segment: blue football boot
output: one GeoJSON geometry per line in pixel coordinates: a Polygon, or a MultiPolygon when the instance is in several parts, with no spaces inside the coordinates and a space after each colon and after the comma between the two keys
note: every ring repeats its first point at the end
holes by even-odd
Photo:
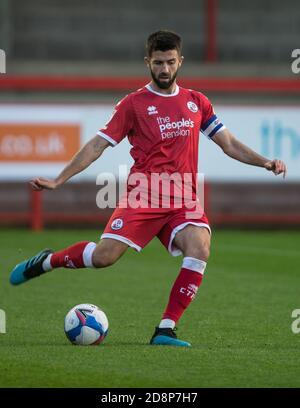
{"type": "Polygon", "coordinates": [[[46,272],[42,268],[43,261],[46,259],[49,254],[53,253],[53,251],[49,249],[45,249],[40,252],[36,255],[22,262],[15,266],[11,273],[10,278],[10,283],[13,285],[18,285],[23,283],[35,277],[39,276],[46,272]]]}
{"type": "Polygon", "coordinates": [[[175,333],[176,328],[172,329],[173,328],[162,328],[156,327],[153,335],[150,341],[151,346],[152,345],[163,345],[172,346],[187,347],[191,347],[191,344],[185,341],[184,341],[177,339],[177,337],[175,333]]]}

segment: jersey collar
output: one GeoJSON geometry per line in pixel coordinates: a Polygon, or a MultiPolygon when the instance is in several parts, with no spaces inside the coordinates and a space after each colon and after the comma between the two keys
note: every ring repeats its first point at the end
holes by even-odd
{"type": "Polygon", "coordinates": [[[164,97],[172,97],[178,95],[179,91],[179,86],[176,84],[175,92],[171,94],[164,94],[156,91],[151,88],[150,84],[148,84],[145,86],[148,90],[149,91],[157,95],[164,97]]]}

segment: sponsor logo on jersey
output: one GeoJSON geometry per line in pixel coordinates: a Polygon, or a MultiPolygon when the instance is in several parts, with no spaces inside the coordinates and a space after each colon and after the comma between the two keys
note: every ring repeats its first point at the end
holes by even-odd
{"type": "Polygon", "coordinates": [[[191,135],[191,131],[190,128],[194,128],[194,121],[189,118],[188,119],[182,118],[181,120],[177,121],[171,121],[170,117],[166,116],[168,117],[158,117],[157,119],[157,123],[158,123],[161,135],[161,140],[170,139],[180,136],[184,136],[186,137],[191,135]]]}
{"type": "Polygon", "coordinates": [[[196,113],[198,111],[198,107],[194,102],[190,101],[188,101],[187,104],[188,109],[193,112],[196,113]]]}
{"type": "Polygon", "coordinates": [[[148,115],[158,114],[157,108],[154,106],[148,106],[147,111],[148,111],[148,115]]]}
{"type": "Polygon", "coordinates": [[[112,222],[111,227],[114,230],[118,230],[122,228],[123,226],[123,220],[119,218],[117,219],[116,219],[112,222]]]}

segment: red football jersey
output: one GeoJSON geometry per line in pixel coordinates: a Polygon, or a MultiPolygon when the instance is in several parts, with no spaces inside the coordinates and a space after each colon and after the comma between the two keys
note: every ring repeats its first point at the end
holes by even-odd
{"type": "Polygon", "coordinates": [[[206,96],[199,92],[177,86],[174,94],[163,94],[153,90],[150,84],[128,95],[117,104],[110,120],[97,134],[107,140],[114,146],[120,142],[126,136],[132,146],[130,153],[134,160],[134,164],[129,174],[142,173],[148,177],[154,173],[180,174],[183,178],[186,173],[193,174],[193,191],[195,191],[196,175],[198,167],[198,148],[200,131],[210,138],[225,127],[219,120],[215,114],[212,105],[206,96]]]}

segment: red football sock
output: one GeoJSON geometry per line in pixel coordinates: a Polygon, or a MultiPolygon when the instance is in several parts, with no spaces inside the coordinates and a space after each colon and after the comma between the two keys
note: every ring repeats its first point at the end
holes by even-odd
{"type": "Polygon", "coordinates": [[[52,268],[57,268],[61,267],[68,268],[79,268],[92,267],[91,258],[92,253],[97,244],[88,241],[84,241],[75,244],[67,248],[60,251],[56,252],[51,255],[50,263],[52,268]]]}
{"type": "Polygon", "coordinates": [[[189,305],[194,298],[202,281],[203,274],[206,266],[206,262],[194,258],[188,257],[184,257],[182,268],[172,288],[170,295],[168,304],[165,310],[163,315],[163,319],[171,319],[176,323],[180,318],[185,310],[189,305]]]}

